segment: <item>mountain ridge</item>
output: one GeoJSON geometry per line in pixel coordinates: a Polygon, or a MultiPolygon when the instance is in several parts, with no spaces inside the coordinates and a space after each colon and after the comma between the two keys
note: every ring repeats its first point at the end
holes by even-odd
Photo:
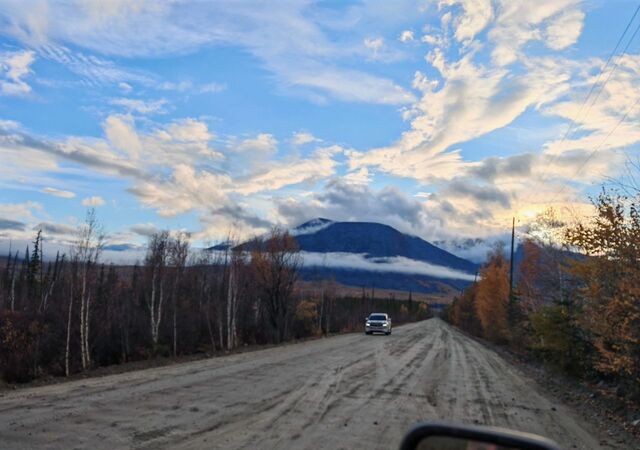
{"type": "MultiPolygon", "coordinates": [[[[300,272],[303,279],[308,280],[332,278],[338,282],[350,286],[375,287],[399,290],[431,293],[462,289],[472,281],[479,267],[477,264],[448,252],[419,237],[403,233],[388,225],[375,222],[343,222],[322,218],[315,218],[288,230],[298,243],[304,262],[300,272]]],[[[225,250],[229,248],[228,242],[209,248],[213,250],[225,250]]],[[[236,248],[247,250],[251,248],[252,242],[240,243],[236,248]]]]}

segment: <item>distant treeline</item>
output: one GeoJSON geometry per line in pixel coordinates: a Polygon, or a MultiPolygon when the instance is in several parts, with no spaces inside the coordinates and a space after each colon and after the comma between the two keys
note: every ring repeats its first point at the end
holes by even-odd
{"type": "Polygon", "coordinates": [[[138,265],[126,267],[102,264],[100,257],[105,238],[94,212],[90,211],[69,253],[48,262],[43,261],[43,235],[38,232],[30,248],[9,255],[0,280],[0,375],[7,382],[23,382],[45,375],[67,375],[97,367],[154,357],[217,352],[251,344],[278,343],[288,340],[333,333],[362,330],[365,316],[374,311],[389,312],[396,324],[428,317],[427,305],[409,300],[373,299],[366,296],[337,298],[335,284],[330,281],[317,282],[313,287],[302,290],[296,282],[302,261],[294,238],[285,231],[274,229],[269,236],[252,242],[250,253],[231,250],[217,253],[190,250],[188,235],[158,232],[149,239],[145,260],[138,265]]]}
{"type": "Polygon", "coordinates": [[[618,391],[640,398],[640,204],[637,197],[631,198],[604,191],[594,202],[595,214],[585,221],[568,225],[558,222],[552,211],[541,216],[523,244],[524,258],[519,267],[514,292],[510,297],[509,264],[501,249],[496,249],[481,270],[479,280],[454,301],[447,313],[449,320],[455,325],[473,334],[532,353],[545,361],[570,374],[579,377],[607,379],[623,388],[618,391]]]}

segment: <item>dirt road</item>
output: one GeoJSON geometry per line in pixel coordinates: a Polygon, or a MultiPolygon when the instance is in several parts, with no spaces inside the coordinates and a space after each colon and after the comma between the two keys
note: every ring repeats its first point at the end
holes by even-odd
{"type": "Polygon", "coordinates": [[[427,321],[396,328],[392,336],[369,336],[352,334],[191,363],[35,388],[0,393],[0,448],[104,449],[131,448],[245,448],[266,449],[305,448],[350,449],[397,448],[402,435],[412,423],[426,418],[495,425],[547,435],[566,448],[599,449],[598,440],[573,412],[543,395],[535,383],[492,351],[459,333],[438,319],[427,321]]]}

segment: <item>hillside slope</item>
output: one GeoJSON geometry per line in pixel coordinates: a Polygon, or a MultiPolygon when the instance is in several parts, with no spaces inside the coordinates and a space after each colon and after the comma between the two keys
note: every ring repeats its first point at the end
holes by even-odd
{"type": "MultiPolygon", "coordinates": [[[[304,266],[301,271],[302,279],[309,280],[332,279],[342,284],[372,289],[377,288],[428,293],[454,293],[468,285],[473,279],[478,268],[477,264],[454,255],[416,236],[405,234],[387,225],[369,222],[336,222],[319,217],[290,230],[298,242],[304,261],[304,266]]],[[[248,242],[239,246],[246,250],[250,250],[252,243],[248,242]]],[[[225,249],[224,244],[213,249],[220,250],[225,249]]]]}

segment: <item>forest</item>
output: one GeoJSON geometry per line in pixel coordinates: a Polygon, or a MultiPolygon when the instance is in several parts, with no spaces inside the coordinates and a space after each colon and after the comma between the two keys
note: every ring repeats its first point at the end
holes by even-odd
{"type": "Polygon", "coordinates": [[[426,304],[407,300],[373,298],[363,290],[362,297],[340,297],[336,284],[330,280],[317,281],[303,288],[297,282],[302,260],[295,239],[286,231],[275,228],[267,236],[253,239],[245,250],[208,251],[191,248],[188,234],[159,231],[149,238],[144,260],[132,266],[116,266],[102,261],[101,253],[105,245],[106,235],[93,210],[89,210],[84,224],[79,227],[77,237],[67,253],[46,258],[42,249],[47,238],[38,230],[31,245],[24,250],[12,252],[7,256],[0,281],[0,373],[4,382],[17,383],[49,376],[66,376],[103,366],[156,358],[196,354],[219,354],[250,345],[277,344],[285,341],[344,332],[362,331],[365,316],[375,309],[390,312],[395,324],[428,318],[429,312],[426,304]]]}
{"type": "Polygon", "coordinates": [[[481,270],[479,279],[454,301],[448,311],[448,320],[461,329],[496,343],[507,345],[518,351],[527,352],[567,374],[582,379],[605,380],[617,384],[620,395],[640,400],[640,197],[621,194],[618,190],[606,189],[593,200],[593,216],[567,223],[557,220],[554,210],[548,210],[528,229],[522,244],[523,256],[516,274],[514,288],[510,289],[509,260],[505,258],[503,248],[497,248],[488,256],[488,260],[481,270]]]}

